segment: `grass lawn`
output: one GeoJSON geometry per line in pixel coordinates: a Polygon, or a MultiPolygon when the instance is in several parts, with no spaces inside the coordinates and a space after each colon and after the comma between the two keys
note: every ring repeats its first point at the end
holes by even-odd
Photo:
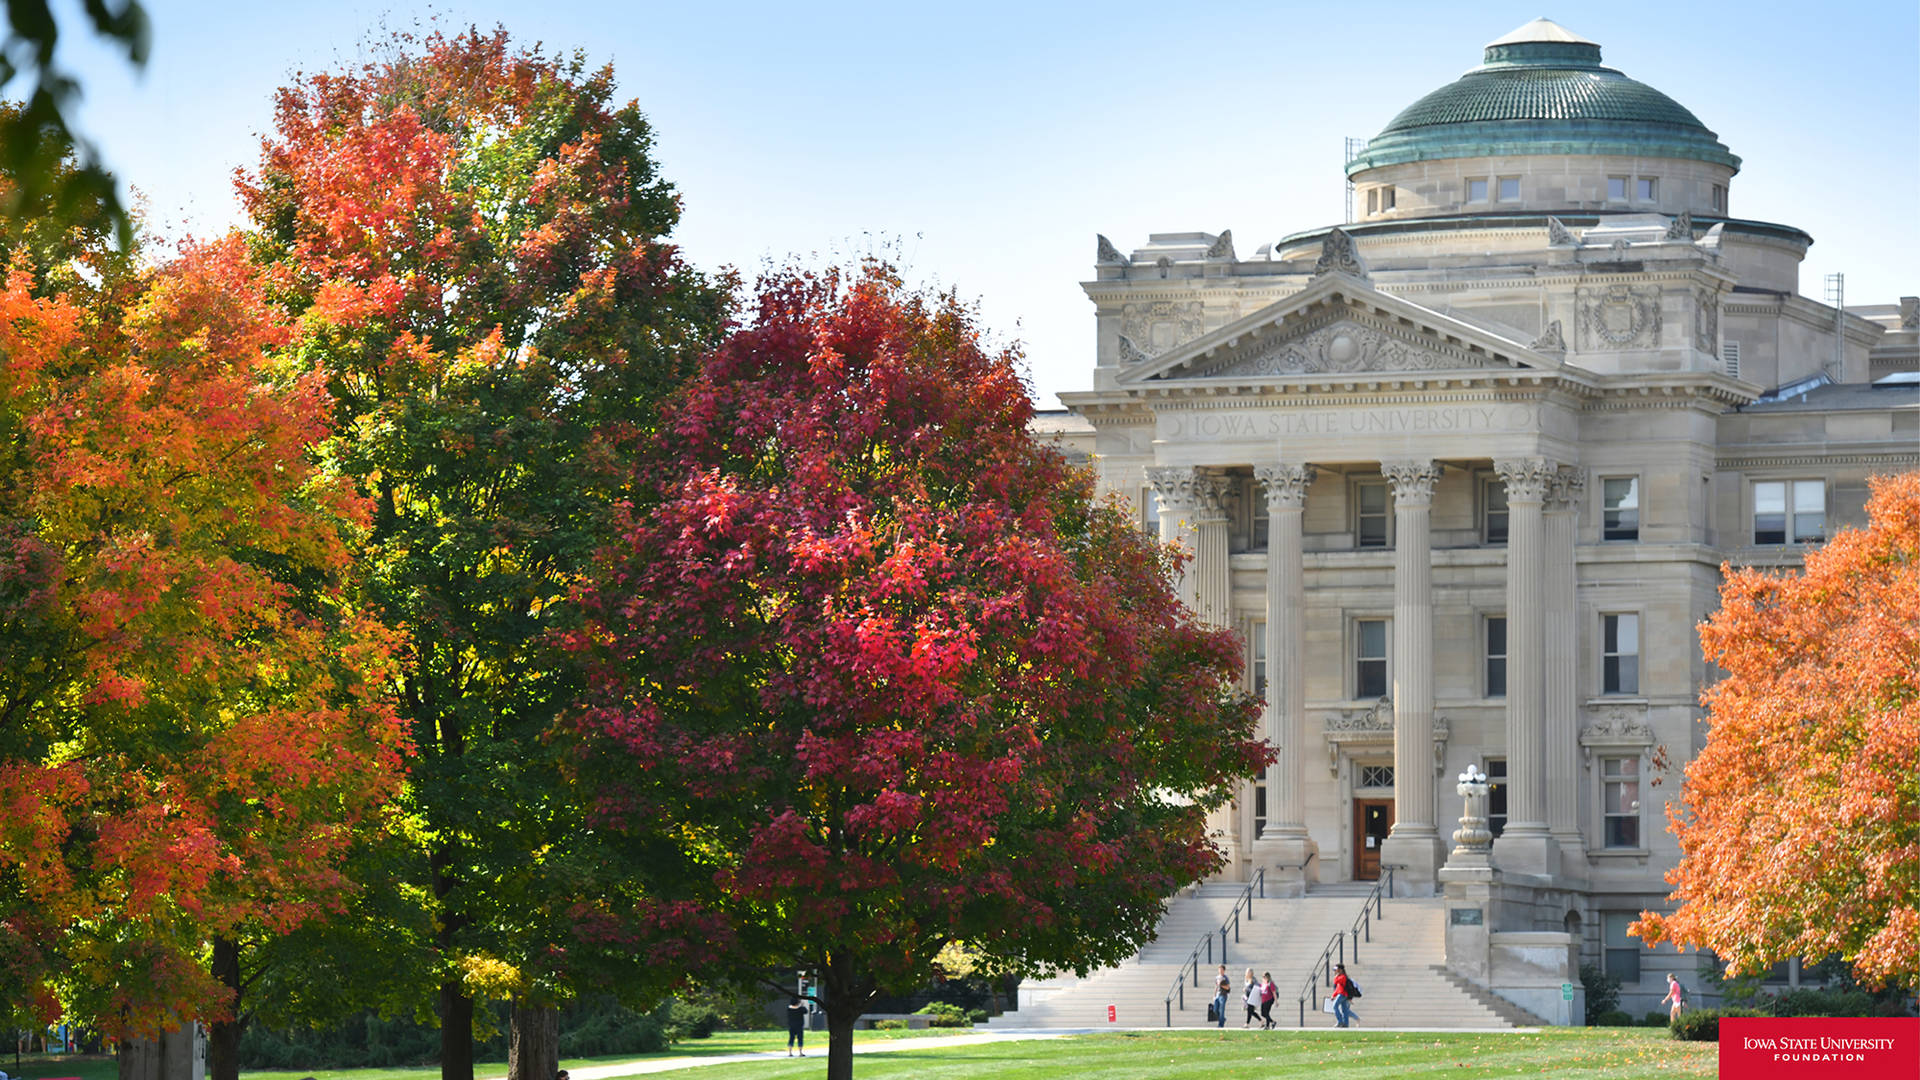
{"type": "MultiPolygon", "coordinates": [[[[1524,1033],[1424,1033],[1307,1031],[1243,1032],[1128,1032],[856,1056],[855,1075],[864,1078],[971,1080],[1072,1077],[1099,1080],[1211,1080],[1272,1075],[1310,1074],[1317,1080],[1332,1078],[1553,1076],[1610,1080],[1670,1080],[1717,1075],[1717,1047],[1712,1043],[1676,1042],[1662,1029],[1580,1028],[1524,1033]]],[[[682,1042],[663,1054],[567,1060],[561,1066],[568,1069],[755,1052],[784,1052],[785,1032],[720,1032],[710,1039],[682,1042]]],[[[808,1033],[809,1057],[714,1065],[650,1074],[687,1080],[755,1080],[816,1078],[824,1072],[825,1033],[808,1033]]],[[[17,1074],[11,1062],[0,1057],[0,1070],[32,1080],[60,1077],[116,1080],[112,1058],[29,1058],[17,1074]]],[[[302,1072],[244,1072],[246,1080],[439,1080],[437,1067],[302,1072]]],[[[857,1032],[858,1043],[916,1039],[966,1033],[963,1029],[857,1032]]],[[[477,1063],[476,1078],[504,1076],[504,1062],[477,1063]]]]}
{"type": "MultiPolygon", "coordinates": [[[[1679,1077],[1715,1077],[1718,1051],[1714,1043],[1677,1042],[1655,1029],[1561,1029],[1536,1033],[1230,1032],[1227,1037],[1196,1031],[1121,1033],[856,1056],[856,1077],[949,1080],[1073,1077],[1077,1080],[1202,1080],[1300,1074],[1315,1078],[1488,1077],[1516,1076],[1589,1077],[1599,1080],[1672,1080],[1679,1077]]],[[[651,1075],[697,1080],[759,1080],[818,1077],[825,1069],[819,1057],[708,1066],[651,1075]]]]}

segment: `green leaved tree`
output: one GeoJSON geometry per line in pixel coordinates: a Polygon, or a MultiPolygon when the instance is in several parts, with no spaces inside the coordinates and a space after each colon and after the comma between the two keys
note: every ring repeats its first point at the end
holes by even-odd
{"type": "Polygon", "coordinates": [[[383,58],[354,72],[306,77],[282,91],[258,169],[240,185],[255,228],[255,256],[277,276],[281,300],[298,321],[293,351],[325,376],[338,405],[328,461],[376,505],[363,563],[377,612],[409,638],[398,693],[417,748],[401,808],[420,856],[416,888],[431,923],[430,970],[411,974],[438,984],[444,1078],[471,1077],[475,995],[512,996],[531,1042],[513,1071],[545,1080],[553,1072],[547,1008],[574,990],[564,948],[581,827],[542,736],[580,689],[573,665],[550,650],[551,632],[573,618],[567,595],[608,529],[619,464],[651,427],[656,402],[681,380],[691,357],[718,339],[729,286],[691,270],[664,239],[679,219],[678,198],[651,161],[651,130],[635,105],[614,103],[612,71],[516,47],[502,31],[396,40],[383,58]]]}

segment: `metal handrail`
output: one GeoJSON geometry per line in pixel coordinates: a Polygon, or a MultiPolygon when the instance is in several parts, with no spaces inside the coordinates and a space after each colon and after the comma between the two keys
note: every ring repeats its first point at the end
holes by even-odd
{"type": "Polygon", "coordinates": [[[1397,865],[1382,865],[1386,873],[1384,879],[1378,880],[1364,901],[1361,910],[1349,930],[1334,933],[1322,953],[1311,966],[1307,980],[1303,982],[1298,1000],[1300,1027],[1304,1027],[1305,1005],[1308,1000],[1319,1001],[1318,987],[1323,977],[1328,985],[1332,984],[1332,967],[1337,963],[1343,966],[1346,962],[1347,938],[1352,935],[1354,960],[1358,963],[1362,935],[1370,943],[1371,920],[1384,918],[1383,888],[1387,899],[1393,896],[1394,871],[1405,867],[1397,865]]]}
{"type": "Polygon", "coordinates": [[[1217,931],[1209,931],[1194,948],[1180,969],[1166,998],[1166,1026],[1170,1028],[1176,997],[1181,1011],[1185,1009],[1184,996],[1189,970],[1195,987],[1199,987],[1199,954],[1204,946],[1207,953],[1206,965],[1214,965],[1212,946],[1214,936],[1218,934],[1220,942],[1220,964],[1227,963],[1227,931],[1231,925],[1235,944],[1240,941],[1240,918],[1243,907],[1249,922],[1254,918],[1252,902],[1257,891],[1259,898],[1264,898],[1264,868],[1257,868],[1254,876],[1242,891],[1230,912],[1217,931]]]}

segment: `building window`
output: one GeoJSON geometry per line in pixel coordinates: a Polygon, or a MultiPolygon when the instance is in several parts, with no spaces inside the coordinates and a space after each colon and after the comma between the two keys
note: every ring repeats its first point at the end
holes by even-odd
{"type": "Polygon", "coordinates": [[[1385,185],[1380,190],[1380,208],[1382,212],[1393,210],[1396,206],[1396,188],[1392,185],[1385,185]]]}
{"type": "Polygon", "coordinates": [[[1754,484],[1754,544],[1816,543],[1825,538],[1825,490],[1823,480],[1759,482],[1754,484]]]}
{"type": "Polygon", "coordinates": [[[1257,552],[1268,550],[1270,541],[1270,515],[1267,502],[1257,481],[1249,481],[1241,504],[1249,508],[1249,520],[1248,524],[1249,544],[1248,550],[1257,552]]]}
{"type": "Polygon", "coordinates": [[[1484,666],[1485,696],[1489,698],[1500,698],[1506,696],[1507,674],[1507,619],[1503,616],[1489,616],[1484,621],[1485,662],[1484,666]]]}
{"type": "Polygon", "coordinates": [[[1467,202],[1488,202],[1488,180],[1481,178],[1467,180],[1467,202]]]}
{"type": "Polygon", "coordinates": [[[1642,177],[1638,178],[1636,191],[1639,201],[1646,202],[1652,202],[1656,200],[1657,194],[1657,178],[1642,177]]]}
{"type": "Polygon", "coordinates": [[[1369,214],[1378,213],[1379,188],[1368,189],[1367,198],[1367,210],[1369,214]]]}
{"type": "Polygon", "coordinates": [[[1384,698],[1388,692],[1388,621],[1384,619],[1364,619],[1355,621],[1355,698],[1361,700],[1384,698]]]}
{"type": "Polygon", "coordinates": [[[1740,343],[1735,340],[1727,340],[1722,343],[1722,357],[1726,374],[1731,377],[1736,379],[1740,378],[1740,343]]]}
{"type": "Polygon", "coordinates": [[[1602,479],[1602,539],[1610,541],[1633,541],[1638,539],[1639,514],[1637,477],[1616,477],[1602,479]]]}
{"type": "Polygon", "coordinates": [[[1628,176],[1608,176],[1607,181],[1607,200],[1623,202],[1627,200],[1628,194],[1628,176]]]}
{"type": "Polygon", "coordinates": [[[1498,197],[1500,202],[1515,202],[1520,200],[1520,179],[1516,177],[1500,177],[1498,181],[1498,197]]]}
{"type": "Polygon", "coordinates": [[[1361,788],[1388,789],[1394,787],[1394,768],[1389,765],[1369,765],[1363,764],[1358,766],[1359,774],[1356,786],[1361,788]]]}
{"type": "Polygon", "coordinates": [[[1355,524],[1356,546],[1360,548],[1384,548],[1389,546],[1389,524],[1390,520],[1388,486],[1384,480],[1361,481],[1355,485],[1355,524]]]}
{"type": "Polygon", "coordinates": [[[1487,816],[1487,828],[1495,838],[1501,836],[1508,818],[1507,760],[1503,758],[1491,758],[1487,760],[1486,769],[1489,785],[1487,816]]]}
{"type": "Polygon", "coordinates": [[[1268,672],[1266,622],[1254,622],[1250,632],[1250,642],[1251,660],[1249,667],[1252,680],[1253,693],[1264,702],[1266,698],[1268,672]]]}
{"type": "Polygon", "coordinates": [[[1619,979],[1623,983],[1637,983],[1640,978],[1640,959],[1643,947],[1639,941],[1628,934],[1627,929],[1638,916],[1632,912],[1608,912],[1603,914],[1604,934],[1604,966],[1606,975],[1619,979]]]}
{"type": "Polygon", "coordinates": [[[1724,213],[1727,207],[1727,189],[1725,185],[1712,184],[1710,195],[1710,208],[1717,212],[1724,213]]]}
{"type": "Polygon", "coordinates": [[[1638,615],[1633,613],[1603,614],[1602,693],[1612,695],[1631,695],[1639,693],[1638,664],[1638,615]]]}
{"type": "Polygon", "coordinates": [[[1509,509],[1505,485],[1497,476],[1483,477],[1482,496],[1482,526],[1484,541],[1488,546],[1508,543],[1509,509]]]}
{"type": "Polygon", "coordinates": [[[1256,778],[1252,784],[1253,804],[1253,819],[1254,834],[1256,838],[1263,835],[1268,815],[1268,792],[1263,773],[1261,778],[1256,778]]]}
{"type": "Polygon", "coordinates": [[[1607,848],[1636,848],[1640,847],[1639,758],[1635,757],[1608,757],[1602,759],[1604,841],[1607,848]]]}

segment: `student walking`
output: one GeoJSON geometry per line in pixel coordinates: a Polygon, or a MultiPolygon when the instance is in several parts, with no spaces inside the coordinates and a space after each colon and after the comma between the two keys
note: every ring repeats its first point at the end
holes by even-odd
{"type": "Polygon", "coordinates": [[[1223,962],[1218,968],[1216,979],[1216,996],[1213,1003],[1213,1014],[1219,1028],[1224,1028],[1225,1018],[1225,1011],[1231,989],[1231,983],[1226,966],[1223,962]]]}
{"type": "Polygon", "coordinates": [[[1684,1002],[1684,991],[1676,976],[1672,973],[1668,973],[1666,977],[1669,987],[1667,996],[1662,999],[1662,1003],[1671,1002],[1669,1014],[1671,1023],[1677,1022],[1683,1010],[1684,1002]]]}
{"type": "Polygon", "coordinates": [[[1351,980],[1342,964],[1336,964],[1332,997],[1334,1008],[1334,1013],[1338,1027],[1345,1028],[1360,1018],[1351,1009],[1350,998],[1357,995],[1358,985],[1351,980]]]}
{"type": "Polygon", "coordinates": [[[1259,1019],[1260,985],[1250,967],[1245,973],[1242,994],[1246,1014],[1242,1028],[1250,1026],[1259,1019]]]}
{"type": "Polygon", "coordinates": [[[1277,990],[1270,973],[1263,973],[1260,988],[1260,1013],[1264,1029],[1272,1029],[1276,1025],[1271,1016],[1272,1009],[1277,997],[1277,990]]]}
{"type": "Polygon", "coordinates": [[[810,1011],[809,1004],[797,995],[791,995],[787,1013],[789,1038],[788,1051],[789,1056],[804,1056],[804,1035],[810,1011]]]}

